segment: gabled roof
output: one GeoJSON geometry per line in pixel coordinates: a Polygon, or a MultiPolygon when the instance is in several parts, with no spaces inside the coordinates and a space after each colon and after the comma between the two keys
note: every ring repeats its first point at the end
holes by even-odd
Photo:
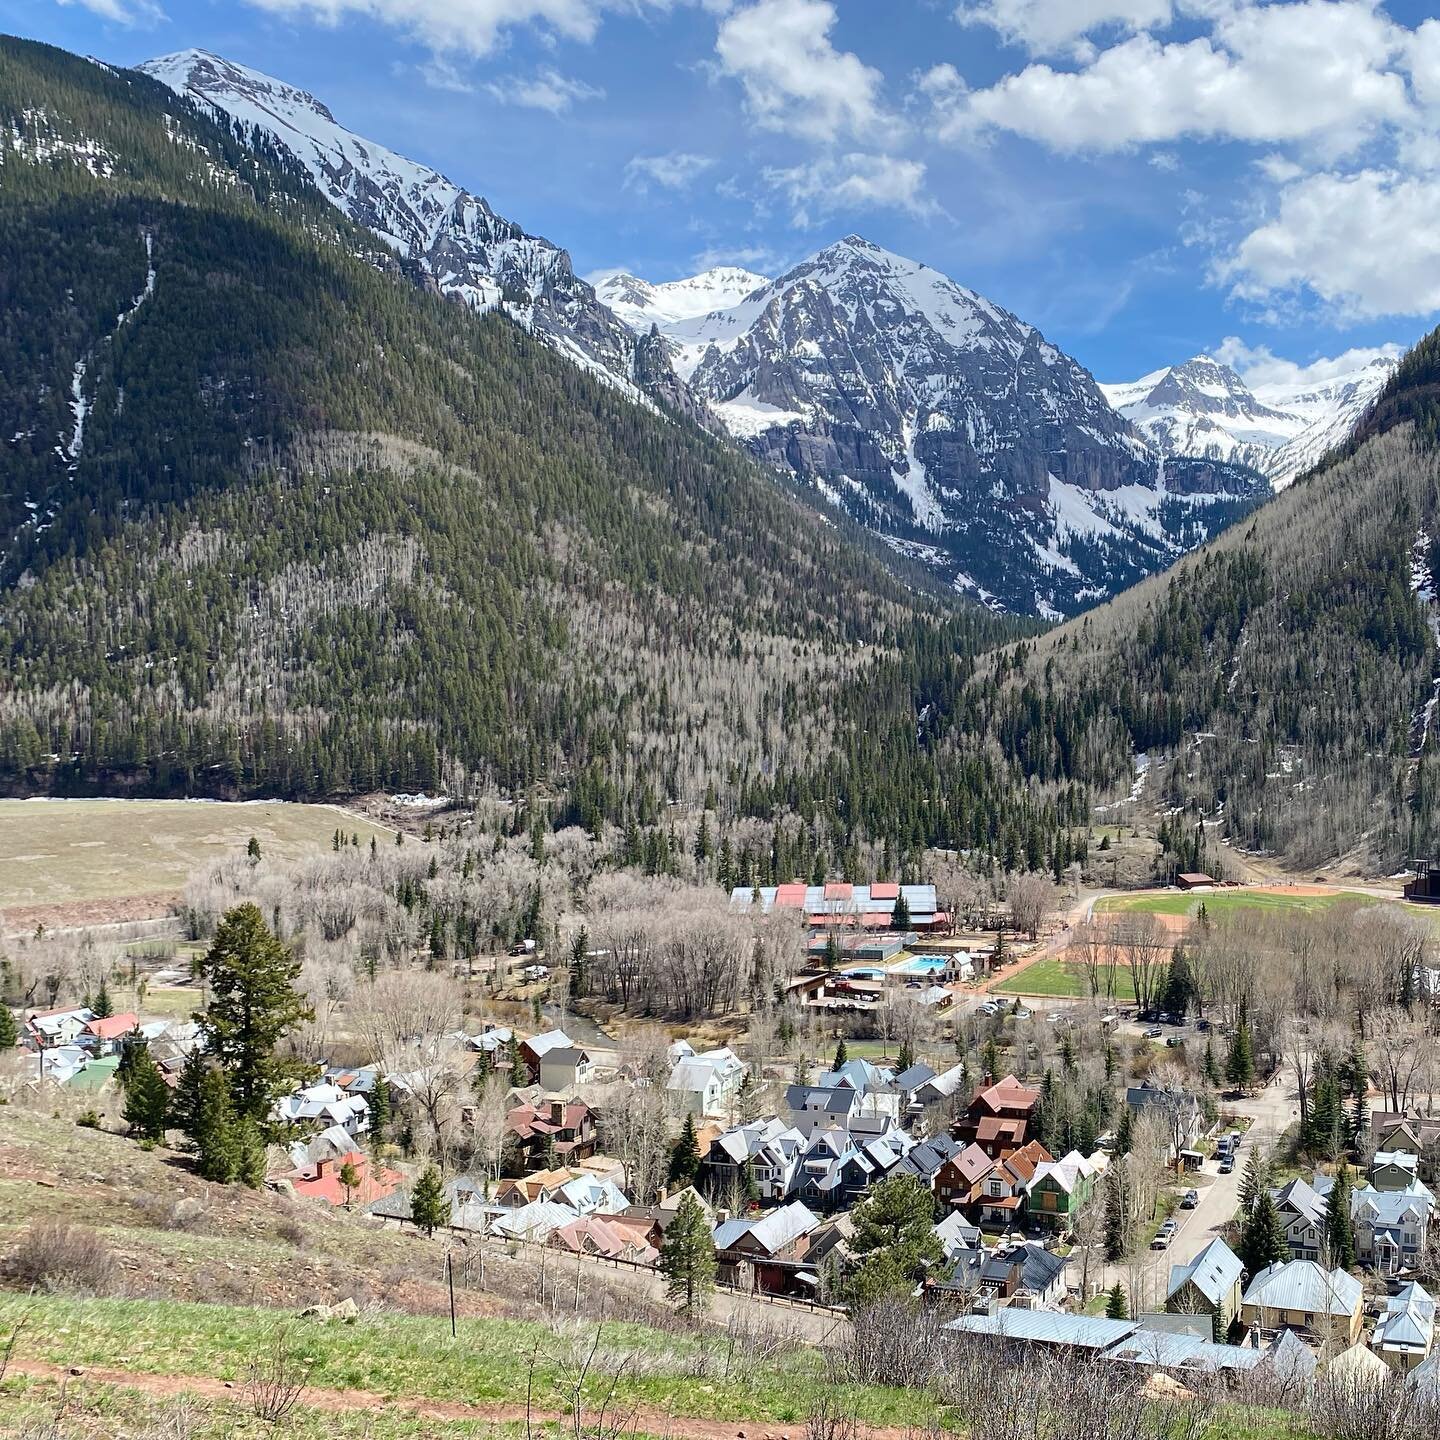
{"type": "Polygon", "coordinates": [[[1096,1167],[1076,1151],[1072,1151],[1059,1160],[1046,1160],[1037,1164],[1027,1187],[1032,1190],[1044,1182],[1052,1182],[1067,1194],[1072,1194],[1081,1181],[1096,1173],[1096,1167]]]}
{"type": "Polygon", "coordinates": [[[893,1085],[899,1091],[909,1093],[919,1089],[924,1084],[936,1078],[936,1072],[928,1065],[922,1062],[918,1062],[907,1069],[893,1076],[893,1085]]]}
{"type": "Polygon", "coordinates": [[[849,1088],[863,1095],[874,1093],[894,1093],[894,1074],[863,1059],[849,1060],[838,1069],[821,1073],[816,1082],[817,1088],[849,1088]]]}
{"type": "Polygon", "coordinates": [[[998,1162],[991,1157],[977,1144],[972,1142],[956,1155],[953,1162],[962,1181],[972,1186],[980,1181],[994,1169],[998,1162]]]}
{"type": "Polygon", "coordinates": [[[1222,1238],[1215,1237],[1187,1263],[1171,1267],[1167,1301],[1187,1285],[1192,1285],[1207,1300],[1216,1305],[1221,1304],[1243,1275],[1243,1264],[1222,1238]]]}
{"type": "Polygon", "coordinates": [[[1340,1269],[1327,1272],[1316,1261],[1294,1260],[1269,1266],[1254,1277],[1243,1296],[1243,1304],[1260,1307],[1334,1316],[1351,1317],[1361,1302],[1364,1293],[1361,1282],[1340,1269]]]}
{"type": "Polygon", "coordinates": [[[1324,1226],[1326,1222],[1327,1204],[1324,1196],[1303,1179],[1297,1177],[1271,1193],[1277,1208],[1292,1210],[1312,1225],[1324,1226]]]}
{"type": "Polygon", "coordinates": [[[89,1033],[102,1040],[114,1040],[130,1033],[138,1027],[138,1016],[131,1011],[102,1018],[96,1018],[87,1022],[86,1028],[89,1033]]]}
{"type": "Polygon", "coordinates": [[[524,1045],[537,1060],[552,1050],[571,1047],[572,1041],[562,1030],[553,1030],[536,1035],[523,1042],[524,1045]]]}
{"type": "Polygon", "coordinates": [[[847,1088],[836,1088],[791,1084],[786,1088],[785,1103],[792,1112],[824,1113],[834,1115],[848,1115],[857,1107],[862,1098],[857,1091],[847,1088]]]}
{"type": "Polygon", "coordinates": [[[977,1094],[971,1104],[972,1111],[977,1109],[995,1114],[1011,1110],[1032,1111],[1041,1099],[1039,1090],[1026,1086],[1012,1074],[1005,1077],[977,1094]]]}
{"type": "Polygon", "coordinates": [[[1055,1159],[1037,1139],[1014,1151],[999,1164],[1005,1169],[1021,1184],[1028,1184],[1040,1164],[1055,1159]]]}
{"type": "Polygon", "coordinates": [[[960,1211],[954,1211],[934,1227],[936,1236],[947,1256],[952,1256],[963,1250],[978,1251],[982,1242],[982,1234],[979,1227],[968,1221],[960,1211]]]}
{"type": "Polygon", "coordinates": [[[969,1315],[951,1322],[945,1327],[953,1332],[983,1335],[992,1337],[1063,1345],[1097,1352],[1111,1347],[1132,1334],[1138,1327],[1136,1321],[1121,1321],[1042,1310],[1030,1310],[1005,1307],[990,1315],[969,1315]]]}
{"type": "Polygon", "coordinates": [[[910,1150],[896,1167],[897,1173],[911,1175],[927,1181],[949,1160],[961,1152],[959,1144],[944,1131],[920,1143],[910,1150]]]}
{"type": "Polygon", "coordinates": [[[743,1238],[749,1237],[766,1252],[773,1255],[804,1235],[815,1229],[820,1221],[802,1202],[794,1201],[759,1219],[731,1219],[720,1225],[714,1233],[714,1243],[717,1250],[733,1249],[743,1238]]]}

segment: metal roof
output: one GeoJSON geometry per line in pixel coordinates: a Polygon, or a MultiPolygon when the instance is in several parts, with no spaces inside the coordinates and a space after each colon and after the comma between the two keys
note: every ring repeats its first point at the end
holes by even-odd
{"type": "Polygon", "coordinates": [[[1328,1272],[1315,1261],[1294,1260],[1273,1265],[1260,1272],[1251,1282],[1243,1297],[1243,1304],[1305,1313],[1350,1316],[1364,1297],[1361,1281],[1338,1269],[1328,1272]]]}
{"type": "Polygon", "coordinates": [[[1167,1300],[1188,1283],[1192,1283],[1199,1292],[1213,1304],[1219,1304],[1240,1279],[1244,1266],[1222,1238],[1215,1237],[1188,1263],[1171,1267],[1167,1300]]]}
{"type": "Polygon", "coordinates": [[[974,1315],[962,1317],[946,1325],[946,1331],[1035,1343],[1047,1343],[1101,1351],[1119,1343],[1138,1329],[1139,1323],[1055,1312],[1005,1307],[991,1315],[974,1315]]]}

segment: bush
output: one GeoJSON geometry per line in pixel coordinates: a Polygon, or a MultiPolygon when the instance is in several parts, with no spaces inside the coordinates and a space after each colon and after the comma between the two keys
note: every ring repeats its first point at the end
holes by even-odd
{"type": "Polygon", "coordinates": [[[116,1293],[121,1273],[114,1255],[93,1230],[58,1220],[43,1220],[32,1223],[22,1236],[17,1248],[5,1261],[5,1276],[21,1288],[51,1293],[98,1295],[116,1293]]]}
{"type": "Polygon", "coordinates": [[[75,1118],[75,1124],[80,1128],[101,1129],[101,1118],[98,1112],[92,1108],[82,1112],[75,1118]]]}

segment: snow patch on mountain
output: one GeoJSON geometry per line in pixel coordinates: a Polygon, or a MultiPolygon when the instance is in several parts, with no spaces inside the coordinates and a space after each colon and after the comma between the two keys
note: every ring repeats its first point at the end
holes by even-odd
{"type": "Polygon", "coordinates": [[[736,267],[718,267],[675,281],[652,283],[625,272],[615,272],[598,279],[595,284],[596,296],[633,330],[646,333],[654,324],[664,326],[734,307],[749,294],[769,283],[767,277],[736,267]]]}

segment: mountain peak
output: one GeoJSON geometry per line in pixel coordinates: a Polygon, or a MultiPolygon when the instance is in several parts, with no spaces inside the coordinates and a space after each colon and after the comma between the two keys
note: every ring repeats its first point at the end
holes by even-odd
{"type": "Polygon", "coordinates": [[[335,123],[333,114],[326,105],[310,93],[267,74],[201,48],[192,47],[145,62],[135,67],[179,92],[192,94],[216,104],[216,95],[227,94],[257,100],[261,97],[271,97],[291,110],[308,111],[330,123],[335,123]]]}

